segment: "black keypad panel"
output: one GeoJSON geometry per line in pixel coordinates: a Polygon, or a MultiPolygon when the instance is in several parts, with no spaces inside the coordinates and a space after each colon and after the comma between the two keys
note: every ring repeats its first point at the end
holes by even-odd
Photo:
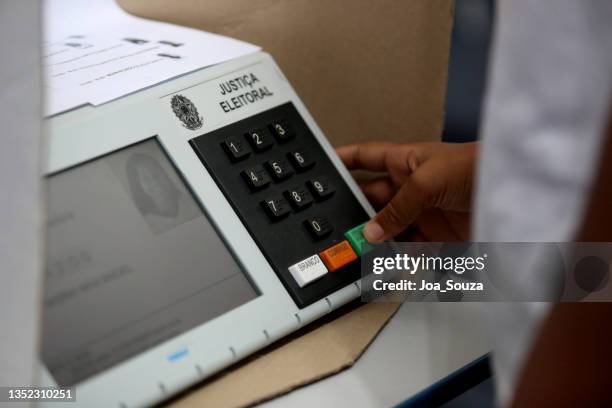
{"type": "Polygon", "coordinates": [[[205,167],[210,173],[297,305],[302,308],[359,279],[360,275],[360,262],[353,262],[300,288],[288,270],[289,267],[344,240],[344,232],[366,221],[369,217],[346,184],[313,134],[292,104],[288,103],[192,139],[190,143],[205,167]],[[254,133],[260,137],[258,145],[254,133]]]}

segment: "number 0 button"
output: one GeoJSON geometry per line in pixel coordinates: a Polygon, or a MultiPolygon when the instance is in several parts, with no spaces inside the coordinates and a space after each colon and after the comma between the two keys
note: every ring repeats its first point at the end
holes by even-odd
{"type": "Polygon", "coordinates": [[[271,136],[265,128],[260,128],[249,132],[245,135],[247,139],[255,151],[259,151],[258,152],[266,150],[271,147],[274,143],[271,136]]]}
{"type": "Polygon", "coordinates": [[[304,221],[306,227],[312,236],[315,240],[319,240],[327,236],[333,231],[333,227],[327,218],[318,216],[316,217],[310,218],[304,221]]]}
{"type": "Polygon", "coordinates": [[[305,208],[312,204],[313,200],[309,192],[305,188],[299,187],[298,188],[286,191],[285,195],[292,206],[296,210],[300,210],[305,208]]]}

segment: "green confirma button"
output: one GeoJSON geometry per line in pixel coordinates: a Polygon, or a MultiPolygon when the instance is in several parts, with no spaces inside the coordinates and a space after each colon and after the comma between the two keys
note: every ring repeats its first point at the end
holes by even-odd
{"type": "Polygon", "coordinates": [[[368,242],[366,238],[363,235],[363,231],[365,223],[355,227],[344,233],[345,238],[347,239],[357,254],[360,256],[363,254],[368,252],[374,248],[374,246],[368,242]]]}

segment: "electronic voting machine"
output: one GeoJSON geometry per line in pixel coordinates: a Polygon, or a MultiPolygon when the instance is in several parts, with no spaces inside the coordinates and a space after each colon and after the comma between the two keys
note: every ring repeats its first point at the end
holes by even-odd
{"type": "Polygon", "coordinates": [[[98,107],[87,106],[47,119],[49,158],[46,165],[48,220],[42,351],[42,385],[74,387],[77,399],[66,406],[126,408],[154,404],[228,366],[360,295],[360,256],[363,239],[359,228],[374,212],[329,143],[272,58],[267,53],[259,52],[174,79],[98,107]]]}

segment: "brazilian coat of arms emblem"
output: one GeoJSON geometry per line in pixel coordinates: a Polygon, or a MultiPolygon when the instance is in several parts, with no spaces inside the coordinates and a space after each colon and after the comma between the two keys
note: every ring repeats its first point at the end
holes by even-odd
{"type": "Polygon", "coordinates": [[[196,107],[186,96],[178,94],[171,97],[171,106],[174,113],[182,123],[184,127],[190,130],[195,130],[201,128],[203,124],[203,118],[200,116],[196,107]]]}

